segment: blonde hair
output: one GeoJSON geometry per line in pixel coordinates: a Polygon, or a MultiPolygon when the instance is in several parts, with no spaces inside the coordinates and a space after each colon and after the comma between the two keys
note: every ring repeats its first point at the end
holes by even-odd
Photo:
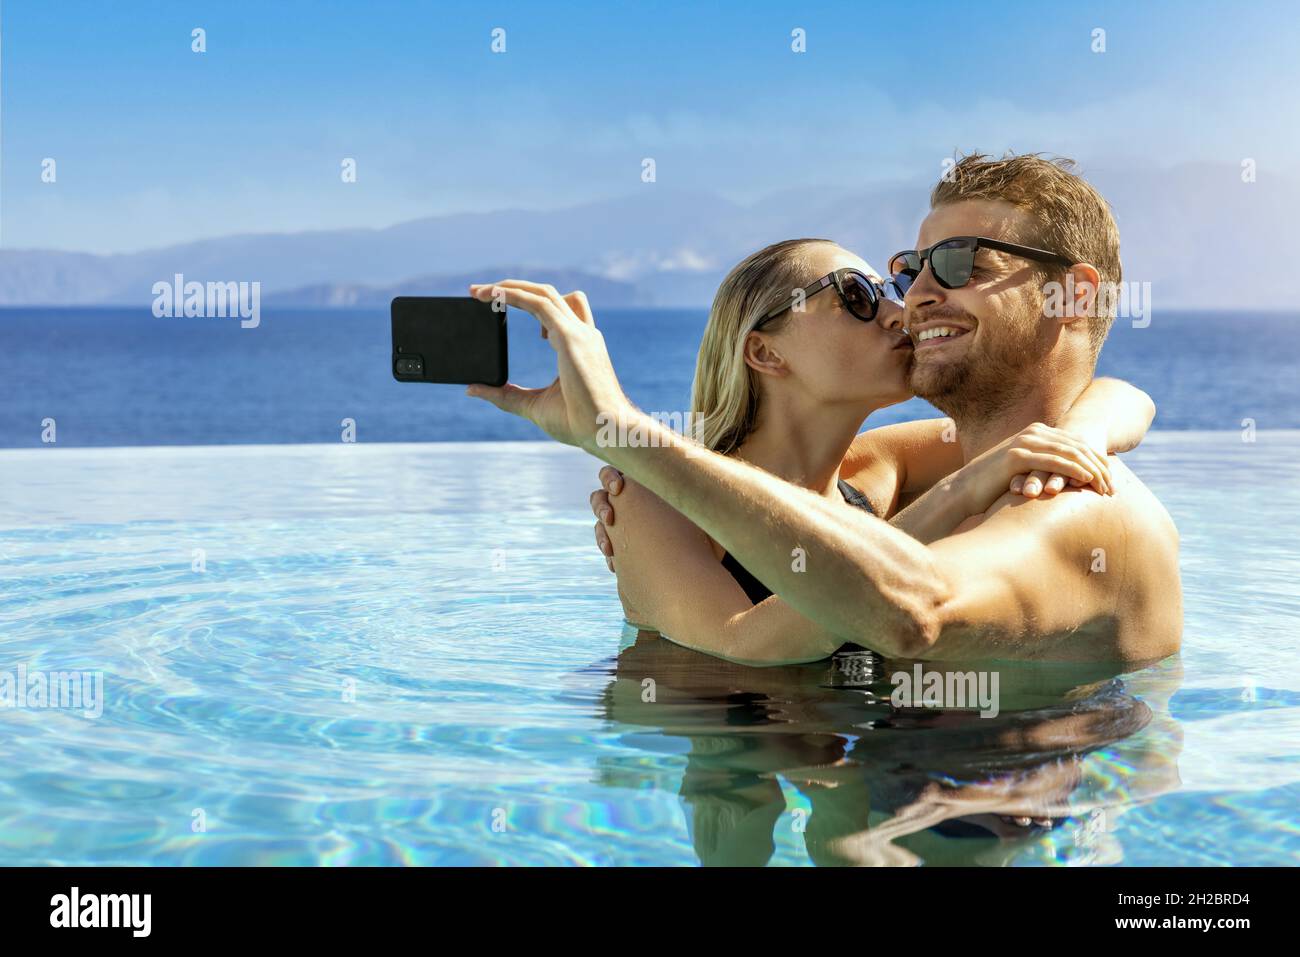
{"type": "MultiPolygon", "coordinates": [[[[1036,154],[1007,154],[999,160],[976,152],[962,158],[931,192],[931,208],[970,199],[1002,200],[1030,214],[1034,224],[1028,234],[1017,237],[1018,242],[1063,254],[1077,263],[1088,263],[1097,268],[1101,281],[1095,313],[1089,319],[1090,345],[1095,362],[1115,316],[1115,296],[1105,291],[1116,289],[1122,277],[1119,232],[1108,204],[1100,194],[1077,173],[1074,161],[1060,157],[1046,158],[1036,154]]],[[[1039,272],[1046,277],[1052,267],[1042,267],[1039,272]]]]}
{"type": "MultiPolygon", "coordinates": [[[[756,374],[744,361],[745,342],[754,327],[766,313],[791,301],[794,291],[811,283],[807,252],[809,246],[835,243],[822,239],[792,239],[772,244],[745,258],[724,278],[714,298],[698,356],[691,401],[697,438],[709,449],[727,455],[737,450],[757,425],[760,393],[756,374]]],[[[786,312],[765,325],[765,330],[778,331],[790,318],[786,312]]]]}

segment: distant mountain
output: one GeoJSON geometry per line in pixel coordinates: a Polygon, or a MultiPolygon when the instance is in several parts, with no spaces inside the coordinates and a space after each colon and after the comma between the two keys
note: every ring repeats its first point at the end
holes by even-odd
{"type": "Polygon", "coordinates": [[[486,268],[472,273],[427,276],[409,279],[395,285],[378,287],[355,283],[322,283],[264,295],[262,301],[263,306],[281,306],[326,308],[386,306],[395,296],[464,296],[470,283],[509,278],[525,278],[551,284],[563,292],[581,288],[595,306],[613,308],[649,305],[649,298],[635,285],[580,271],[548,268],[511,266],[486,268]]]}
{"type": "Polygon", "coordinates": [[[428,276],[448,290],[465,279],[498,275],[501,263],[532,263],[530,275],[541,275],[538,270],[581,277],[590,295],[601,279],[600,297],[629,304],[708,305],[721,278],[740,258],[764,244],[795,235],[845,235],[845,242],[860,244],[869,223],[896,225],[880,248],[900,245],[924,212],[924,193],[918,189],[882,189],[850,199],[834,189],[796,197],[786,193],[747,207],[717,197],[648,184],[633,194],[551,212],[513,210],[421,218],[382,229],[354,229],[292,234],[238,235],[108,257],[73,252],[0,250],[0,305],[149,303],[153,284],[182,272],[187,281],[261,281],[263,302],[330,304],[358,303],[396,288],[427,291],[428,276]]]}
{"type": "MultiPolygon", "coordinates": [[[[740,258],[767,243],[803,235],[835,239],[883,269],[887,255],[916,242],[916,229],[927,209],[929,182],[911,182],[860,189],[837,187],[791,189],[746,206],[707,194],[680,191],[650,183],[628,195],[555,211],[512,210],[427,217],[380,229],[350,229],[288,234],[236,235],[133,253],[106,256],[62,251],[0,250],[0,305],[149,303],[153,284],[181,272],[188,281],[261,281],[263,301],[321,306],[378,302],[395,291],[456,293],[467,280],[501,275],[500,263],[530,263],[526,276],[565,277],[555,285],[580,286],[607,304],[707,306],[720,279],[740,258]]],[[[1264,167],[1257,182],[1243,183],[1238,166],[1192,165],[1163,170],[1133,164],[1085,171],[1111,203],[1121,227],[1126,279],[1151,283],[1155,307],[1276,308],[1292,304],[1290,248],[1283,238],[1300,212],[1300,186],[1264,167]]]]}

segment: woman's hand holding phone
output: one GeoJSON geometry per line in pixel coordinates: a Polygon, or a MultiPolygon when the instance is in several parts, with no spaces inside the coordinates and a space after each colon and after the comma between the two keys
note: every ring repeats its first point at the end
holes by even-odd
{"type": "Polygon", "coordinates": [[[490,284],[471,284],[470,295],[482,301],[498,301],[532,314],[540,323],[545,337],[557,354],[559,376],[549,387],[528,389],[509,383],[499,387],[477,384],[466,389],[469,395],[487,400],[502,410],[530,420],[554,439],[596,453],[596,437],[603,423],[632,416],[636,410],[624,394],[613,369],[602,334],[596,328],[585,294],[578,290],[562,297],[553,286],[518,280],[505,280],[490,284]]]}

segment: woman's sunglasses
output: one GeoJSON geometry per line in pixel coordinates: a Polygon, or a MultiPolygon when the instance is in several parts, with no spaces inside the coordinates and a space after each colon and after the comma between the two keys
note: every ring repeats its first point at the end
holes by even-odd
{"type": "Polygon", "coordinates": [[[960,288],[968,283],[972,274],[977,250],[981,248],[993,249],[1037,261],[1073,265],[1075,260],[1052,251],[1009,243],[984,237],[964,236],[946,239],[923,250],[905,250],[894,255],[890,260],[889,271],[897,288],[905,293],[920,274],[928,260],[934,278],[944,289],[960,288]]]}
{"type": "MultiPolygon", "coordinates": [[[[880,300],[885,297],[900,302],[903,292],[894,282],[884,282],[872,279],[856,268],[846,267],[832,272],[803,288],[803,301],[825,288],[834,287],[843,306],[856,318],[866,322],[872,322],[877,316],[880,300]]],[[[793,308],[799,300],[799,296],[792,296],[791,301],[768,312],[753,327],[753,331],[757,331],[774,318],[793,308]]]]}

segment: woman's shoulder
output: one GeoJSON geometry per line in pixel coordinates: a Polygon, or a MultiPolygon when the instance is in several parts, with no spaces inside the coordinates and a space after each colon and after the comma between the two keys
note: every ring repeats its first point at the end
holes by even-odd
{"type": "Polygon", "coordinates": [[[960,447],[946,433],[951,427],[951,420],[940,418],[897,423],[868,430],[857,435],[845,456],[840,474],[842,478],[860,490],[877,506],[877,514],[887,518],[897,507],[902,493],[915,483],[931,484],[939,475],[946,474],[960,466],[960,447]]]}
{"type": "Polygon", "coordinates": [[[945,431],[952,428],[951,420],[946,418],[914,420],[872,428],[859,433],[855,437],[845,458],[846,466],[852,464],[864,467],[879,459],[899,460],[921,447],[926,447],[945,440],[945,431]]]}

